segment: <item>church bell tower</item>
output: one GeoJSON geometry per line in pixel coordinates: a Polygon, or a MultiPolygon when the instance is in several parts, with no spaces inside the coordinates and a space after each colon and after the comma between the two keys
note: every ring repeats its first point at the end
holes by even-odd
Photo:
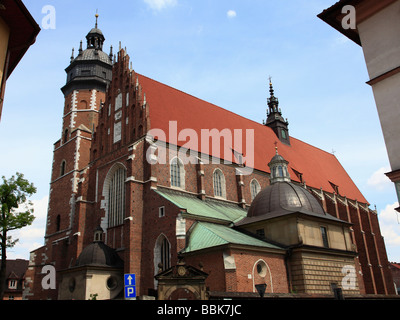
{"type": "Polygon", "coordinates": [[[53,161],[50,188],[50,194],[45,238],[47,249],[47,263],[53,263],[58,269],[68,267],[73,260],[81,241],[80,236],[83,232],[83,217],[79,217],[79,213],[75,211],[76,203],[81,199],[77,199],[78,185],[80,181],[82,171],[88,167],[90,159],[90,152],[93,134],[98,122],[98,115],[101,105],[105,101],[106,91],[111,81],[113,61],[112,56],[112,46],[109,55],[102,51],[105,38],[97,23],[98,16],[96,13],[96,21],[95,25],[86,36],[87,44],[86,49],[83,50],[81,41],[78,54],[75,58],[73,49],[69,66],[65,69],[67,76],[66,84],[61,88],[65,99],[63,111],[61,137],[54,145],[53,161]],[[71,251],[71,245],[75,248],[71,251]]]}

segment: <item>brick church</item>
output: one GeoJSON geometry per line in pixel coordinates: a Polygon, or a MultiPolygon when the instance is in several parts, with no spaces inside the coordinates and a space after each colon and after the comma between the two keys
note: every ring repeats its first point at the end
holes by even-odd
{"type": "Polygon", "coordinates": [[[369,204],[334,155],[312,146],[289,135],[289,123],[284,118],[271,82],[269,88],[267,119],[262,123],[257,123],[140,74],[133,69],[126,51],[120,48],[117,53],[103,51],[105,37],[98,27],[96,18],[96,25],[86,36],[86,50],[81,43],[76,56],[72,53],[65,86],[61,88],[65,98],[59,141],[55,142],[46,230],[44,245],[31,253],[25,296],[29,299],[87,299],[96,294],[98,299],[124,299],[123,273],[136,274],[136,293],[139,298],[152,297],[160,299],[209,299],[225,297],[254,297],[261,286],[266,294],[289,294],[332,295],[338,288],[346,296],[365,294],[394,294],[393,282],[376,211],[369,209],[369,204]],[[57,271],[55,289],[44,289],[42,283],[44,265],[53,265],[57,271]]]}

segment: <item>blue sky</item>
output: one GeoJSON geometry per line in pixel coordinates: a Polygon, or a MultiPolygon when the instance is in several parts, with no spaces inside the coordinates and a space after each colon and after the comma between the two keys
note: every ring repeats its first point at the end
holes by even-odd
{"type": "Polygon", "coordinates": [[[400,261],[400,227],[395,209],[397,200],[394,187],[383,173],[390,171],[388,159],[371,87],[366,84],[368,77],[362,49],[320,20],[316,15],[333,4],[335,0],[257,0],[241,1],[235,0],[201,1],[179,0],[139,0],[111,2],[107,1],[24,0],[25,4],[42,29],[36,41],[15,70],[7,83],[5,101],[0,125],[1,175],[8,177],[20,171],[39,189],[33,199],[37,218],[33,225],[15,233],[20,239],[19,244],[8,252],[8,258],[29,258],[29,252],[43,244],[52,159],[53,145],[61,136],[61,121],[64,99],[60,89],[66,82],[65,68],[69,65],[72,48],[77,52],[80,42],[94,25],[96,9],[99,14],[99,27],[107,38],[103,49],[108,53],[111,44],[117,52],[120,41],[127,50],[136,71],[140,73],[258,122],[266,118],[266,100],[268,96],[268,77],[272,76],[275,92],[279,98],[284,117],[288,118],[291,135],[326,151],[334,153],[371,205],[376,205],[390,261],[400,261]],[[55,7],[55,29],[45,29],[42,20],[47,15],[41,11],[46,4],[55,7]]]}

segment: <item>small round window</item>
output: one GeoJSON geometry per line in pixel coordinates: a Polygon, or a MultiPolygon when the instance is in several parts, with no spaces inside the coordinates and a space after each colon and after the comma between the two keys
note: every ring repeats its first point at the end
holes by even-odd
{"type": "Polygon", "coordinates": [[[259,261],[257,264],[256,269],[257,267],[257,272],[260,277],[265,277],[267,273],[267,267],[265,262],[263,261],[259,261]]]}
{"type": "Polygon", "coordinates": [[[118,281],[115,276],[110,276],[107,280],[107,288],[110,290],[114,290],[118,285],[118,281]]]}

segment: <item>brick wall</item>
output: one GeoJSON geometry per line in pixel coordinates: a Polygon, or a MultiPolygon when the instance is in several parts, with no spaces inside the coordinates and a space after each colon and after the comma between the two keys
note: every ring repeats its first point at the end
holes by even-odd
{"type": "Polygon", "coordinates": [[[235,264],[235,268],[225,269],[224,260],[224,248],[217,248],[219,249],[210,250],[189,255],[185,259],[186,263],[198,268],[199,265],[203,266],[203,271],[209,274],[206,283],[207,288],[211,291],[242,292],[254,292],[254,285],[265,283],[267,284],[266,293],[288,293],[288,286],[283,255],[281,255],[265,252],[256,252],[244,249],[225,248],[225,254],[234,258],[235,264]],[[265,264],[265,272],[258,273],[257,263],[265,264]]]}

